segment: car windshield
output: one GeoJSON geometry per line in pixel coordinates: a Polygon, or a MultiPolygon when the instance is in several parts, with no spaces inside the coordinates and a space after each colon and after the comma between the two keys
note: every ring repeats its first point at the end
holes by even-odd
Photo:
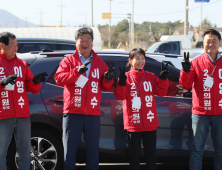
{"type": "Polygon", "coordinates": [[[197,52],[195,53],[194,54],[190,56],[190,58],[194,58],[198,56],[204,52],[197,52]]]}
{"type": "Polygon", "coordinates": [[[157,48],[161,43],[162,42],[158,43],[155,43],[145,52],[150,53],[154,53],[155,49],[157,49],[157,48]]]}

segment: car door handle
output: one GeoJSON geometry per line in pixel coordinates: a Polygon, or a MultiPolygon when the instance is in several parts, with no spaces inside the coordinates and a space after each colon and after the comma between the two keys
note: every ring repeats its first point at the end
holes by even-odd
{"type": "Polygon", "coordinates": [[[63,102],[63,98],[50,98],[50,101],[53,102],[63,102]]]}

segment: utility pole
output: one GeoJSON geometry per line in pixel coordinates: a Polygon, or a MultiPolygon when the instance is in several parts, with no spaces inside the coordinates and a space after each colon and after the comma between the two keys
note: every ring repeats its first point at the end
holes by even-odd
{"type": "Polygon", "coordinates": [[[26,28],[27,26],[27,14],[26,16],[26,28]]]}
{"type": "Polygon", "coordinates": [[[28,21],[26,21],[30,18],[27,18],[27,14],[25,20],[26,24],[25,27],[28,27],[28,21]]]}
{"type": "Polygon", "coordinates": [[[200,32],[202,28],[202,2],[201,5],[201,17],[200,28],[200,32]]]}
{"type": "Polygon", "coordinates": [[[149,28],[150,30],[149,35],[152,35],[153,34],[152,29],[151,22],[149,28]]]}
{"type": "Polygon", "coordinates": [[[17,28],[17,20],[13,23],[15,23],[15,27],[17,28]]]}
{"type": "Polygon", "coordinates": [[[40,22],[40,26],[42,26],[42,8],[41,10],[41,15],[40,22]]]}
{"type": "Polygon", "coordinates": [[[126,18],[130,19],[129,20],[129,44],[128,42],[129,46],[129,52],[131,48],[131,13],[126,14],[130,16],[126,18]]]}
{"type": "Polygon", "coordinates": [[[62,27],[62,8],[64,7],[61,3],[61,17],[60,26],[58,27],[62,27]]]}
{"type": "Polygon", "coordinates": [[[85,13],[85,24],[87,27],[87,13],[85,13]]]}
{"type": "Polygon", "coordinates": [[[134,0],[132,0],[132,17],[131,30],[131,49],[135,48],[134,47],[134,0]]]}
{"type": "Polygon", "coordinates": [[[93,0],[91,0],[91,27],[93,27],[93,0]]]}
{"type": "MultiPolygon", "coordinates": [[[[111,17],[110,15],[109,23],[109,38],[108,49],[111,49],[111,17]]],[[[111,15],[111,0],[109,0],[110,2],[110,13],[111,15]]]]}
{"type": "Polygon", "coordinates": [[[43,26],[42,21],[42,15],[43,13],[41,8],[40,17],[40,26],[43,26]]]}
{"type": "Polygon", "coordinates": [[[151,23],[150,24],[150,34],[152,34],[151,23]]]}
{"type": "Polygon", "coordinates": [[[188,0],[185,0],[185,15],[184,28],[184,35],[188,35],[188,0]]]}

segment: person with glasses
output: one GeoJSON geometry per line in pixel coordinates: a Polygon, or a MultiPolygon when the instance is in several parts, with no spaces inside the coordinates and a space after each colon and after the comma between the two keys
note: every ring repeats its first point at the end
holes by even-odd
{"type": "Polygon", "coordinates": [[[100,126],[100,112],[101,90],[107,91],[111,90],[113,83],[114,69],[111,65],[109,69],[104,61],[92,50],[93,46],[93,30],[88,27],[83,27],[76,31],[75,40],[76,38],[76,52],[73,54],[66,57],[61,61],[58,69],[55,75],[55,79],[58,85],[64,86],[64,90],[63,125],[63,135],[64,157],[64,170],[75,170],[76,154],[81,138],[82,132],[83,132],[86,145],[86,169],[91,170],[98,170],[99,168],[98,161],[99,163],[99,148],[100,126]]]}

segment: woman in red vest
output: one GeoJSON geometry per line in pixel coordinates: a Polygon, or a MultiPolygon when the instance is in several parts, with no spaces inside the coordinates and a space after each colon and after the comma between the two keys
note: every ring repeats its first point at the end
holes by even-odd
{"type": "Polygon", "coordinates": [[[140,161],[141,139],[143,139],[143,143],[146,160],[146,170],[156,170],[156,130],[159,125],[158,120],[154,95],[163,96],[167,94],[169,83],[167,77],[168,72],[167,67],[167,63],[164,68],[162,64],[160,76],[159,78],[154,74],[143,69],[145,64],[145,53],[143,49],[139,48],[135,48],[129,52],[129,61],[127,66],[131,70],[125,73],[125,68],[121,69],[120,67],[120,74],[118,82],[114,94],[118,100],[123,100],[123,111],[124,129],[128,131],[129,148],[129,152],[130,170],[140,170],[140,161]]]}

